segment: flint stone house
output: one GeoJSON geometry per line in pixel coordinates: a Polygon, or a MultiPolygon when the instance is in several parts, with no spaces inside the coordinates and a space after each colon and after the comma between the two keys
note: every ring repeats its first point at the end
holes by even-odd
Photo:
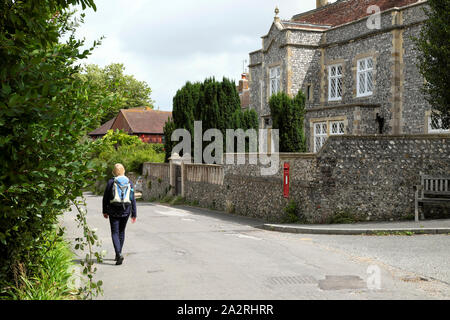
{"type": "Polygon", "coordinates": [[[261,128],[271,128],[271,117],[268,103],[271,95],[282,90],[293,97],[301,89],[307,97],[305,123],[304,127],[308,151],[317,153],[330,135],[358,135],[381,134],[389,135],[410,134],[448,133],[430,120],[431,109],[420,90],[424,82],[416,65],[418,55],[412,37],[417,37],[426,16],[423,10],[427,1],[407,0],[339,0],[330,4],[325,0],[317,0],[317,8],[294,16],[289,20],[282,20],[276,15],[268,34],[262,37],[262,49],[250,53],[250,107],[259,112],[261,128]],[[373,16],[373,12],[371,5],[377,5],[379,14],[373,16]]]}
{"type": "Polygon", "coordinates": [[[102,125],[102,126],[88,134],[93,139],[97,139],[102,137],[110,130],[114,130],[118,129],[126,132],[131,135],[137,135],[144,143],[153,143],[158,144],[163,142],[164,131],[163,130],[165,124],[168,118],[172,116],[172,112],[159,111],[144,107],[128,109],[121,109],[119,113],[116,117],[102,125]]]}

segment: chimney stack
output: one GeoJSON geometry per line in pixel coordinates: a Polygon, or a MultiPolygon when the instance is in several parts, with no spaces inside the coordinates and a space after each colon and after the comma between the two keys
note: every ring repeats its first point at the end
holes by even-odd
{"type": "Polygon", "coordinates": [[[241,76],[241,80],[239,81],[238,92],[241,93],[244,91],[249,89],[248,76],[248,74],[247,73],[243,73],[241,76]]]}
{"type": "Polygon", "coordinates": [[[316,0],[316,8],[318,8],[328,5],[328,0],[316,0]]]}

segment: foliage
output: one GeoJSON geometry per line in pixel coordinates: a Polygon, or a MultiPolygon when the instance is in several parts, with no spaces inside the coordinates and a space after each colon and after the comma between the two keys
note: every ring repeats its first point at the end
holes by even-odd
{"type": "Polygon", "coordinates": [[[48,240],[46,236],[58,219],[82,193],[92,169],[88,156],[89,146],[81,140],[98,115],[98,110],[111,102],[106,94],[100,94],[105,99],[89,99],[94,94],[99,94],[89,84],[78,79],[79,68],[78,63],[87,57],[99,43],[95,42],[92,48],[83,51],[84,42],[77,40],[74,35],[76,24],[71,17],[70,5],[95,8],[93,0],[65,0],[23,1],[5,0],[0,3],[0,160],[0,256],[0,281],[8,284],[14,277],[14,270],[22,269],[25,279],[37,278],[46,259],[41,250],[48,240]]]}
{"type": "MultiPolygon", "coordinates": [[[[103,182],[111,177],[111,171],[115,163],[122,163],[127,172],[133,172],[138,173],[142,172],[142,166],[144,162],[164,162],[164,157],[163,146],[158,144],[147,144],[143,142],[136,136],[129,135],[122,131],[118,130],[115,131],[111,130],[102,138],[92,143],[92,151],[91,156],[96,173],[92,176],[96,182],[103,182]]],[[[94,190],[98,193],[103,190],[94,190]]],[[[103,183],[100,187],[103,187],[103,183]]]]}
{"type": "Polygon", "coordinates": [[[418,66],[421,74],[426,80],[423,90],[430,105],[438,112],[433,114],[433,116],[441,119],[443,128],[450,128],[450,90],[447,89],[450,82],[450,75],[449,71],[450,65],[450,0],[430,0],[426,3],[429,8],[425,8],[425,12],[428,17],[422,28],[419,38],[415,40],[420,53],[418,66]]]}
{"type": "Polygon", "coordinates": [[[164,133],[164,145],[165,157],[164,162],[168,162],[172,152],[173,147],[175,146],[175,142],[174,142],[169,138],[173,135],[172,134],[176,129],[175,124],[172,118],[169,118],[166,122],[164,128],[163,127],[164,133]]]}
{"type": "Polygon", "coordinates": [[[306,223],[306,219],[300,210],[297,204],[294,200],[290,200],[288,204],[284,209],[284,214],[281,221],[283,223],[306,223]]]}
{"type": "Polygon", "coordinates": [[[90,299],[93,297],[103,293],[101,280],[96,282],[94,281],[93,277],[97,269],[94,265],[94,261],[101,263],[103,261],[101,253],[94,251],[94,246],[100,246],[101,244],[93,229],[91,229],[87,222],[87,212],[84,200],[75,200],[73,203],[78,213],[77,214],[78,228],[83,229],[83,237],[79,237],[75,239],[76,244],[74,249],[85,251],[86,248],[87,250],[85,257],[81,262],[83,268],[82,273],[87,276],[88,280],[83,284],[85,285],[78,288],[78,295],[84,299],[90,299]],[[95,255],[95,260],[93,259],[95,255]]]}
{"type": "Polygon", "coordinates": [[[351,224],[364,221],[361,217],[359,217],[353,210],[346,208],[348,209],[337,210],[332,216],[328,217],[327,221],[325,222],[328,224],[351,224]]]}
{"type": "Polygon", "coordinates": [[[43,258],[42,263],[38,271],[32,277],[27,277],[26,273],[23,267],[19,267],[15,273],[15,282],[14,286],[7,288],[4,294],[5,298],[16,300],[61,300],[74,299],[76,296],[76,291],[72,282],[76,282],[70,270],[74,267],[73,262],[74,255],[70,249],[70,244],[63,239],[61,231],[58,233],[56,229],[50,231],[42,245],[41,251],[43,258]]]}
{"type": "Polygon", "coordinates": [[[132,135],[127,134],[124,130],[115,129],[117,130],[109,130],[102,138],[98,144],[102,148],[110,148],[112,147],[117,148],[121,146],[141,146],[145,144],[138,136],[132,135]]]}
{"type": "Polygon", "coordinates": [[[300,90],[294,98],[290,98],[286,93],[281,92],[272,96],[269,101],[273,124],[272,127],[279,130],[280,143],[279,148],[279,152],[305,152],[306,150],[305,139],[303,131],[303,124],[305,112],[305,96],[300,90]]]}
{"type": "Polygon", "coordinates": [[[116,116],[121,109],[126,109],[145,106],[153,109],[153,102],[150,97],[152,91],[149,86],[145,81],[138,81],[134,76],[125,74],[125,68],[123,64],[117,63],[113,63],[102,68],[94,64],[89,64],[85,66],[79,76],[83,81],[101,92],[107,92],[113,95],[113,104],[102,106],[102,112],[99,124],[103,124],[116,116]]]}
{"type": "Polygon", "coordinates": [[[192,139],[194,136],[194,121],[202,121],[202,127],[203,133],[209,129],[219,129],[225,138],[227,129],[258,129],[258,115],[254,110],[242,112],[239,96],[234,82],[226,78],[219,82],[213,78],[209,78],[202,83],[198,82],[194,83],[187,82],[176,94],[173,100],[173,121],[167,121],[165,129],[165,140],[166,160],[170,157],[172,149],[174,145],[171,141],[171,134],[175,129],[180,128],[186,129],[190,132],[192,139]]]}

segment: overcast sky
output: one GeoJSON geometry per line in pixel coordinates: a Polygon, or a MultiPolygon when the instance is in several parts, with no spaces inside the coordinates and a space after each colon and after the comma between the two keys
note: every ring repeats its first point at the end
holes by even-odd
{"type": "Polygon", "coordinates": [[[80,27],[77,34],[81,38],[85,37],[88,45],[102,36],[107,37],[87,62],[103,66],[112,63],[119,62],[125,65],[126,73],[134,75],[137,79],[148,83],[152,90],[152,98],[155,102],[155,107],[161,110],[171,111],[173,95],[188,81],[202,81],[206,78],[214,76],[220,80],[224,76],[238,81],[243,70],[243,61],[249,59],[248,53],[261,48],[261,36],[266,35],[273,21],[275,6],[279,6],[281,19],[290,19],[293,15],[315,8],[316,0],[168,0],[164,1],[146,0],[96,0],[97,11],[90,10],[86,11],[85,24],[80,27]]]}

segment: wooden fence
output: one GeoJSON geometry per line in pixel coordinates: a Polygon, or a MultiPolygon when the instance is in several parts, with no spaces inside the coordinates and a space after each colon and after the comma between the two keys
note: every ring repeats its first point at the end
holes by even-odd
{"type": "Polygon", "coordinates": [[[185,168],[185,177],[187,181],[208,183],[212,184],[223,185],[224,179],[224,171],[222,165],[193,164],[184,164],[185,168]]]}
{"type": "Polygon", "coordinates": [[[163,179],[169,179],[169,164],[167,163],[144,163],[143,166],[143,173],[142,171],[143,176],[153,177],[163,179]]]}

